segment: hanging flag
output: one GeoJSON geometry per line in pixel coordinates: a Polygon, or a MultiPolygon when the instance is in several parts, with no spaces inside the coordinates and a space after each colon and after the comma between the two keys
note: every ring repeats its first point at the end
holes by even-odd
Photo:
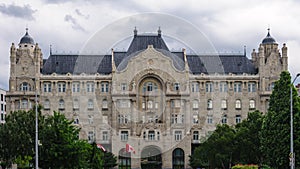
{"type": "Polygon", "coordinates": [[[100,150],[106,151],[106,150],[101,144],[97,144],[97,148],[102,149],[100,150]]]}
{"type": "Polygon", "coordinates": [[[126,145],[126,152],[133,152],[135,155],[135,150],[134,149],[131,145],[127,144],[126,145]]]}

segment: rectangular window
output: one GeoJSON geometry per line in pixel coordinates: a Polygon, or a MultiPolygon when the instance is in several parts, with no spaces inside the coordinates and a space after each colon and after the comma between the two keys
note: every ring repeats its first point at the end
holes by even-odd
{"type": "Polygon", "coordinates": [[[180,84],[179,83],[175,83],[174,85],[174,89],[175,91],[179,91],[180,89],[180,84]]]}
{"type": "Polygon", "coordinates": [[[175,141],[180,141],[182,138],[182,131],[175,131],[175,141]]]}
{"type": "Polygon", "coordinates": [[[108,109],[108,101],[107,100],[103,100],[102,103],[102,109],[108,109]]]}
{"type": "Polygon", "coordinates": [[[221,121],[222,124],[227,124],[227,115],[223,115],[221,121]]]}
{"type": "Polygon", "coordinates": [[[102,134],[102,140],[104,141],[108,141],[109,139],[108,135],[108,131],[103,131],[102,134]]]}
{"type": "Polygon", "coordinates": [[[199,115],[193,115],[193,122],[194,124],[198,124],[199,121],[198,116],[199,115]]]}
{"type": "Polygon", "coordinates": [[[228,91],[228,87],[227,82],[222,82],[218,85],[220,85],[219,88],[220,86],[219,91],[222,92],[227,92],[228,91]]]}
{"type": "Polygon", "coordinates": [[[128,131],[121,131],[121,141],[127,141],[128,139],[128,131]]]}
{"type": "Polygon", "coordinates": [[[5,95],[1,94],[1,101],[4,101],[4,96],[5,95]]]}
{"type": "Polygon", "coordinates": [[[207,102],[207,109],[209,110],[213,109],[213,101],[209,99],[207,102]]]}
{"type": "Polygon", "coordinates": [[[51,83],[44,83],[44,92],[51,92],[51,83]]]}
{"type": "Polygon", "coordinates": [[[108,82],[102,82],[101,85],[101,92],[106,93],[108,92],[109,88],[108,82]]]}
{"type": "Polygon", "coordinates": [[[241,123],[241,115],[236,115],[236,124],[241,123]]]}
{"type": "Polygon", "coordinates": [[[248,92],[256,92],[256,83],[255,82],[252,82],[248,83],[248,92]]]}
{"type": "Polygon", "coordinates": [[[76,93],[74,92],[80,92],[80,83],[78,82],[74,82],[72,85],[72,92],[76,93]]]}
{"type": "Polygon", "coordinates": [[[87,92],[94,92],[94,83],[92,82],[90,82],[86,84],[87,86],[87,92]]]}
{"type": "Polygon", "coordinates": [[[213,120],[212,115],[208,115],[207,118],[207,122],[208,124],[212,124],[213,122],[213,120]]]}
{"type": "Polygon", "coordinates": [[[122,91],[126,91],[127,89],[127,84],[126,83],[122,83],[121,85],[121,89],[122,91]]]}
{"type": "Polygon", "coordinates": [[[194,100],[193,103],[193,109],[198,109],[199,108],[198,104],[198,100],[194,100]]]}
{"type": "Polygon", "coordinates": [[[193,139],[194,141],[198,141],[199,139],[199,131],[193,131],[193,139]]]}
{"type": "Polygon", "coordinates": [[[213,87],[214,89],[213,84],[212,82],[211,82],[207,82],[206,85],[206,92],[213,92],[213,87]]]}
{"type": "Polygon", "coordinates": [[[88,134],[88,142],[91,143],[95,141],[94,138],[94,132],[93,131],[89,131],[88,134]]]}
{"type": "Polygon", "coordinates": [[[191,91],[194,92],[199,92],[199,83],[192,83],[192,86],[191,91]]]}
{"type": "Polygon", "coordinates": [[[148,134],[148,140],[155,140],[155,131],[149,131],[148,134]]]}
{"type": "Polygon", "coordinates": [[[234,85],[234,92],[242,92],[242,83],[240,82],[235,82],[234,85]]]}
{"type": "Polygon", "coordinates": [[[64,83],[58,83],[58,92],[66,92],[66,84],[64,83]]]}

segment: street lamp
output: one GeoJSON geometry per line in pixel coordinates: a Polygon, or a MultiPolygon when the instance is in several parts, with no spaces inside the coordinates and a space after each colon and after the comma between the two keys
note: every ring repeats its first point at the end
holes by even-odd
{"type": "Polygon", "coordinates": [[[37,91],[38,90],[37,87],[36,78],[33,78],[33,79],[35,83],[35,151],[36,155],[34,156],[36,156],[35,161],[35,165],[36,169],[40,168],[38,166],[38,106],[37,91]]]}
{"type": "Polygon", "coordinates": [[[291,134],[290,139],[290,163],[291,169],[294,169],[295,167],[295,159],[293,138],[293,98],[292,93],[293,89],[293,85],[295,81],[300,75],[300,73],[298,73],[294,79],[291,84],[290,91],[290,126],[291,124],[290,131],[290,136],[291,134]]]}

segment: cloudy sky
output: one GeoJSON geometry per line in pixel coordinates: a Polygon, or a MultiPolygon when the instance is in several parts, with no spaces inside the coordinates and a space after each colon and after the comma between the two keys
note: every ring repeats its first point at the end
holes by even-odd
{"type": "MultiPolygon", "coordinates": [[[[41,0],[13,1],[9,0],[5,1],[0,1],[0,69],[0,88],[4,89],[8,89],[9,68],[9,50],[12,43],[18,44],[21,38],[25,33],[25,28],[29,27],[29,33],[40,46],[42,49],[44,58],[49,57],[49,47],[51,44],[53,53],[104,52],[105,48],[109,49],[123,40],[129,39],[133,34],[133,30],[135,26],[140,33],[156,32],[160,25],[162,33],[166,38],[175,39],[191,47],[198,52],[203,53],[207,52],[203,47],[203,41],[207,41],[214,48],[215,52],[228,53],[232,52],[234,53],[243,52],[245,45],[249,57],[252,49],[256,49],[266,35],[269,26],[271,30],[271,34],[275,39],[281,48],[283,43],[287,43],[289,59],[289,69],[294,77],[297,72],[300,72],[300,18],[300,1],[292,0],[264,0],[266,1],[256,0],[249,1],[243,0],[184,0],[162,0],[158,1],[150,0],[69,0],[41,0]],[[85,46],[94,46],[99,48],[88,48],[85,46]]],[[[168,47],[178,51],[178,46],[170,44],[168,47]]]]}

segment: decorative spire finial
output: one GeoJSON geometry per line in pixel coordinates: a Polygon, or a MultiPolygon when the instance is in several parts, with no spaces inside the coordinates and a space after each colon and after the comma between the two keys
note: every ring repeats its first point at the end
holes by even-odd
{"type": "Polygon", "coordinates": [[[138,36],[137,35],[137,30],[135,25],[134,32],[134,37],[138,36]]]}
{"type": "Polygon", "coordinates": [[[268,26],[268,30],[267,28],[268,32],[267,36],[270,36],[270,26],[268,26]]]}
{"type": "Polygon", "coordinates": [[[159,25],[158,32],[158,36],[161,37],[161,30],[159,25]]]}

